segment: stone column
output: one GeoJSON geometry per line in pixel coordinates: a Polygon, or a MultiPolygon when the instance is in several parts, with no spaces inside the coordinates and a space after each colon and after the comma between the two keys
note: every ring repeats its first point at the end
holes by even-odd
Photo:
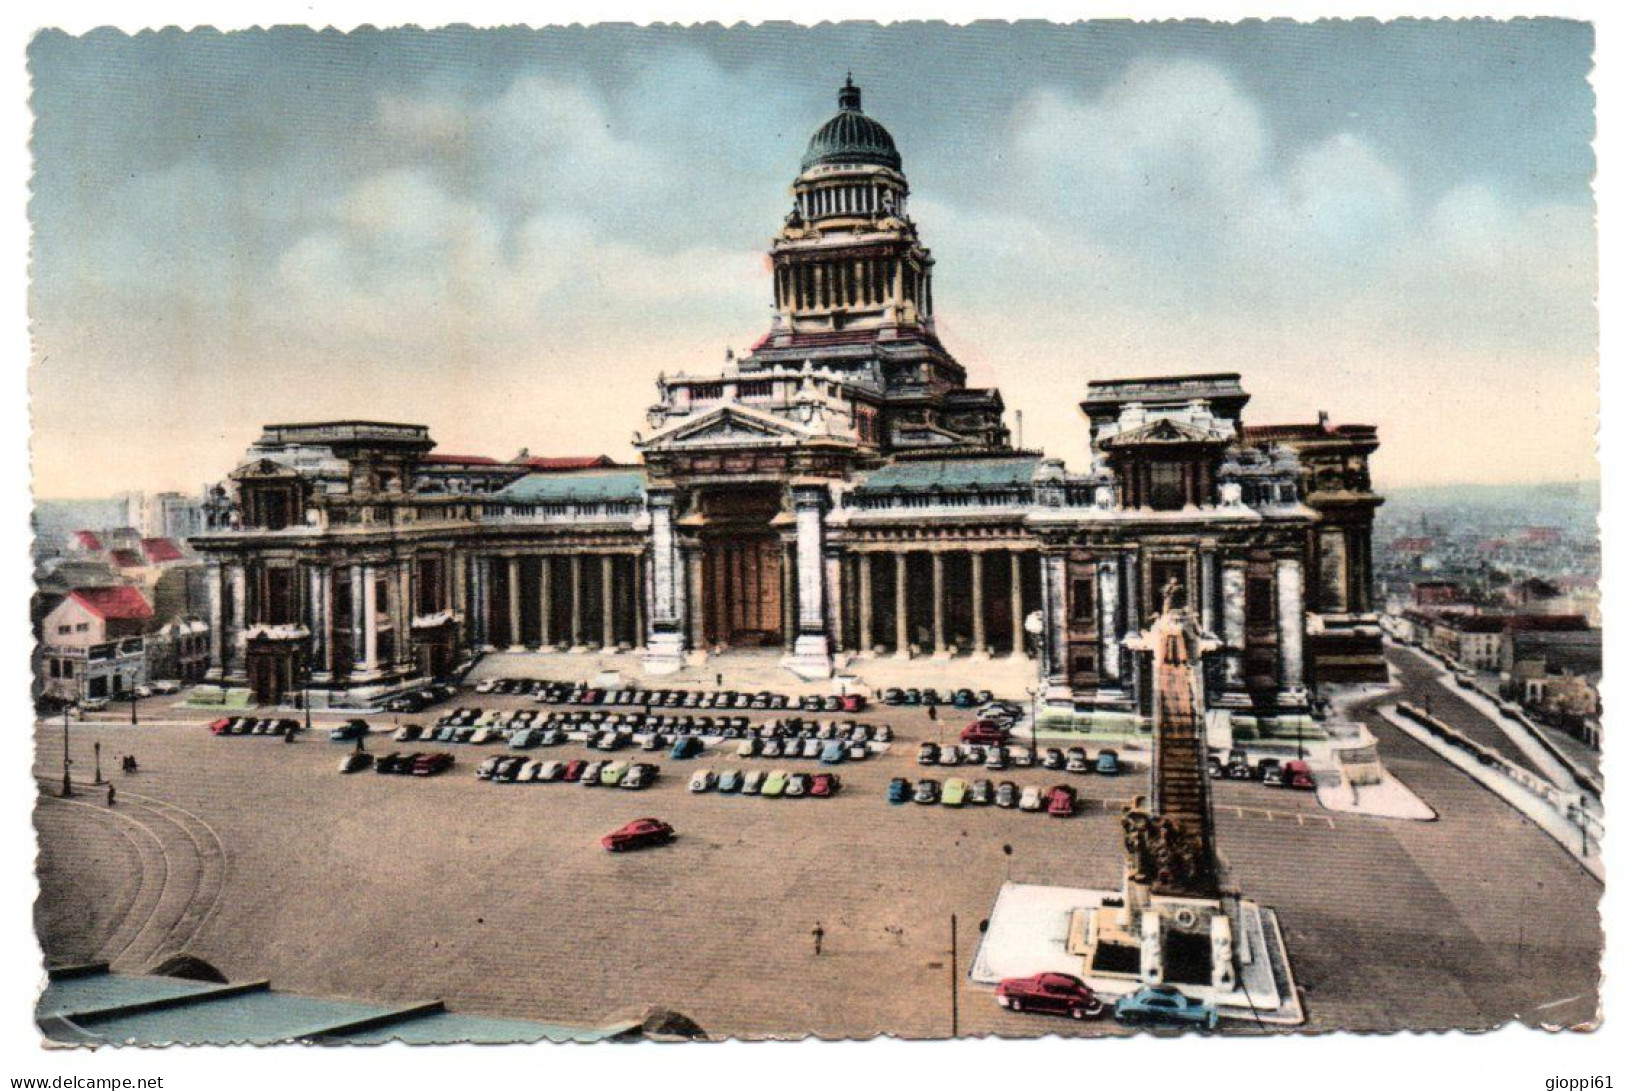
{"type": "Polygon", "coordinates": [[[1025,623],[1026,619],[1022,573],[1023,553],[1012,549],[1009,554],[1011,569],[1012,657],[1028,658],[1027,651],[1025,623]]]}
{"type": "Polygon", "coordinates": [[[1223,637],[1226,648],[1225,676],[1227,684],[1239,687],[1243,682],[1243,658],[1246,640],[1245,630],[1246,610],[1246,561],[1239,559],[1226,559],[1223,563],[1222,579],[1223,599],[1223,637]]]}
{"type": "Polygon", "coordinates": [[[327,678],[331,670],[331,646],[330,639],[331,615],[330,605],[331,583],[331,570],[325,565],[309,566],[307,585],[308,597],[307,626],[310,632],[310,671],[313,677],[327,678]]]}
{"type": "Polygon", "coordinates": [[[933,653],[935,657],[945,657],[949,654],[945,636],[944,561],[942,553],[933,551],[930,555],[932,562],[932,611],[933,633],[933,653]]]}
{"type": "Polygon", "coordinates": [[[828,678],[832,672],[823,562],[824,542],[824,515],[828,491],[821,485],[795,486],[792,490],[796,532],[795,555],[797,606],[795,647],[786,664],[794,672],[807,679],[828,678]]]}
{"type": "Polygon", "coordinates": [[[538,559],[539,571],[538,580],[539,642],[542,649],[551,650],[554,643],[552,629],[552,556],[543,553],[538,559]]]}
{"type": "Polygon", "coordinates": [[[246,670],[245,620],[246,612],[246,570],[244,564],[234,564],[230,568],[231,590],[231,621],[230,638],[225,648],[229,672],[234,674],[246,670]]]}
{"type": "Polygon", "coordinates": [[[858,557],[858,601],[859,623],[859,651],[863,654],[871,654],[873,647],[873,588],[872,555],[868,553],[860,553],[858,557]]]}
{"type": "Polygon", "coordinates": [[[895,598],[895,620],[898,646],[895,653],[900,658],[909,658],[911,654],[911,636],[908,613],[907,577],[908,573],[907,551],[900,551],[895,554],[896,577],[895,598]]]}
{"type": "Polygon", "coordinates": [[[359,565],[360,578],[357,585],[359,589],[362,656],[360,666],[361,673],[374,673],[377,669],[377,602],[375,568],[371,565],[359,565]]]}
{"type": "Polygon", "coordinates": [[[207,676],[212,682],[222,680],[226,668],[224,652],[227,618],[225,614],[225,602],[226,592],[224,567],[218,562],[209,561],[207,584],[209,628],[209,665],[207,676]]]}
{"type": "Polygon", "coordinates": [[[648,576],[650,607],[649,630],[645,643],[644,669],[652,674],[669,674],[681,669],[684,649],[684,574],[680,569],[680,561],[674,523],[675,491],[669,488],[650,488],[645,502],[650,516],[649,569],[648,576]]]}
{"type": "Polygon", "coordinates": [[[706,648],[713,637],[706,625],[704,579],[704,555],[701,548],[683,550],[683,566],[686,571],[686,579],[682,581],[685,588],[685,608],[688,616],[687,623],[690,644],[697,648],[706,648]]]}
{"type": "Polygon", "coordinates": [[[1199,550],[1198,565],[1200,585],[1197,591],[1200,608],[1200,623],[1203,633],[1212,633],[1216,632],[1215,605],[1216,560],[1212,551],[1208,549],[1199,550]]]}
{"type": "Polygon", "coordinates": [[[984,557],[982,551],[974,551],[970,553],[971,567],[973,626],[973,657],[980,659],[987,657],[987,649],[984,604],[983,571],[984,557]]]}
{"type": "Polygon", "coordinates": [[[825,598],[828,615],[826,625],[832,651],[836,652],[845,651],[845,640],[844,631],[846,623],[845,600],[845,581],[843,577],[843,563],[841,553],[829,549],[824,556],[825,598]]]}
{"type": "Polygon", "coordinates": [[[600,572],[602,615],[602,647],[606,652],[615,649],[614,598],[614,556],[607,553],[601,556],[600,572]]]}
{"type": "Polygon", "coordinates": [[[1279,688],[1284,691],[1300,691],[1294,694],[1300,698],[1304,682],[1303,663],[1304,642],[1303,575],[1303,564],[1298,558],[1283,557],[1276,561],[1276,596],[1280,679],[1279,688]]]}
{"type": "Polygon", "coordinates": [[[413,599],[412,574],[412,561],[408,559],[400,562],[398,566],[398,602],[394,612],[395,632],[395,661],[405,667],[412,662],[413,628],[411,622],[416,613],[416,605],[413,599]]]}
{"type": "Polygon", "coordinates": [[[470,606],[469,613],[471,638],[476,648],[485,650],[490,648],[489,601],[489,559],[483,555],[471,558],[469,569],[470,583],[469,590],[470,606]]]}
{"type": "Polygon", "coordinates": [[[635,649],[644,647],[646,642],[645,625],[645,601],[647,592],[643,559],[639,554],[630,558],[631,564],[633,627],[631,642],[635,649]]]}
{"type": "Polygon", "coordinates": [[[508,620],[507,637],[510,650],[515,651],[523,650],[521,590],[521,559],[516,555],[509,555],[507,559],[508,585],[507,590],[507,602],[508,620]]]}
{"type": "Polygon", "coordinates": [[[570,559],[571,603],[571,619],[570,642],[571,650],[578,650],[582,647],[583,631],[583,616],[581,607],[582,577],[582,559],[580,553],[571,553],[570,559]]]}
{"type": "Polygon", "coordinates": [[[1121,680],[1121,633],[1119,625],[1119,562],[1115,555],[1108,555],[1100,561],[1097,572],[1100,645],[1101,649],[1101,673],[1105,678],[1115,681],[1121,680]]]}
{"type": "Polygon", "coordinates": [[[1042,670],[1047,683],[1053,687],[1065,687],[1067,682],[1063,666],[1067,628],[1066,619],[1066,557],[1063,553],[1041,554],[1043,594],[1044,633],[1042,670]]]}

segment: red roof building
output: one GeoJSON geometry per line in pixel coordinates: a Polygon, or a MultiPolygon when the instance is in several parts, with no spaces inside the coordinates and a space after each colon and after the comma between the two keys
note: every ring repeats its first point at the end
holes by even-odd
{"type": "Polygon", "coordinates": [[[150,562],[159,564],[182,560],[186,557],[179,546],[172,538],[143,538],[141,542],[142,551],[150,562]]]}
{"type": "Polygon", "coordinates": [[[130,549],[113,549],[110,554],[110,561],[115,568],[125,569],[145,567],[146,562],[140,554],[130,549]]]}
{"type": "Polygon", "coordinates": [[[606,455],[593,456],[525,457],[514,460],[516,464],[523,466],[532,472],[559,472],[616,467],[618,464],[606,455]]]}
{"type": "Polygon", "coordinates": [[[131,586],[106,587],[80,588],[70,593],[70,598],[98,617],[110,621],[143,621],[151,619],[154,615],[152,607],[140,590],[131,586]]]}
{"type": "Polygon", "coordinates": [[[78,530],[72,535],[80,548],[93,552],[101,552],[104,548],[102,541],[97,534],[89,530],[78,530]]]}

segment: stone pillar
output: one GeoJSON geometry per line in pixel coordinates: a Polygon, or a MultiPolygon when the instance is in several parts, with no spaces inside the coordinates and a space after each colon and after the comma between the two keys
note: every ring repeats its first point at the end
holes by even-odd
{"type": "Polygon", "coordinates": [[[544,554],[538,557],[538,568],[539,644],[543,650],[551,650],[554,643],[552,629],[552,559],[550,555],[544,554]]]}
{"type": "Polygon", "coordinates": [[[1041,671],[1047,686],[1052,690],[1059,689],[1064,692],[1068,683],[1064,668],[1067,627],[1066,584],[1066,556],[1061,553],[1046,554],[1040,556],[1044,627],[1041,671]]]}
{"type": "Polygon", "coordinates": [[[645,601],[647,592],[643,559],[640,555],[634,555],[631,559],[631,565],[633,624],[632,645],[636,648],[643,648],[646,642],[645,625],[645,601]]]}
{"type": "Polygon", "coordinates": [[[873,647],[873,588],[872,555],[868,553],[860,553],[858,557],[858,602],[859,624],[859,651],[863,654],[871,654],[873,647]]]}
{"type": "Polygon", "coordinates": [[[1099,624],[1101,652],[1101,672],[1104,678],[1114,681],[1121,680],[1121,642],[1122,634],[1119,623],[1119,561],[1115,555],[1108,555],[1101,560],[1097,568],[1099,624]]]}
{"type": "Polygon", "coordinates": [[[1298,558],[1284,557],[1276,561],[1276,586],[1280,687],[1284,700],[1290,698],[1297,702],[1302,702],[1304,681],[1303,664],[1304,639],[1303,580],[1303,564],[1298,558]]]}
{"type": "Polygon", "coordinates": [[[582,650],[583,628],[583,616],[581,607],[582,577],[582,559],[580,553],[571,553],[570,558],[571,612],[570,646],[572,651],[582,650]]]}
{"type": "Polygon", "coordinates": [[[987,657],[987,648],[984,603],[983,573],[984,557],[982,551],[974,551],[970,554],[971,568],[973,626],[973,657],[980,659],[987,657]]]}
{"type": "Polygon", "coordinates": [[[362,673],[374,673],[378,670],[377,653],[377,612],[376,569],[371,565],[362,565],[360,569],[362,640],[363,651],[361,669],[362,673]]]}
{"type": "Polygon", "coordinates": [[[675,491],[668,488],[650,488],[645,501],[650,515],[649,568],[648,574],[650,613],[644,656],[644,669],[652,674],[668,674],[679,670],[683,664],[684,640],[684,574],[680,568],[680,558],[674,522],[675,491]]]}
{"type": "Polygon", "coordinates": [[[411,622],[416,613],[416,605],[413,599],[412,574],[412,562],[409,558],[398,563],[398,602],[394,613],[395,629],[395,662],[404,667],[411,665],[413,646],[413,628],[411,622]]]}
{"type": "Polygon", "coordinates": [[[846,622],[845,599],[845,581],[843,577],[843,562],[841,552],[829,549],[824,556],[825,598],[828,615],[826,625],[832,651],[836,652],[845,651],[845,638],[844,633],[846,622]]]}
{"type": "Polygon", "coordinates": [[[211,681],[221,681],[226,671],[225,652],[225,629],[228,621],[225,612],[226,587],[224,567],[218,562],[212,561],[208,565],[208,577],[207,582],[209,629],[209,652],[210,658],[207,678],[211,681]]]}
{"type": "Polygon", "coordinates": [[[1201,549],[1198,556],[1199,576],[1200,585],[1197,591],[1200,608],[1200,623],[1203,633],[1216,633],[1215,607],[1216,561],[1214,553],[1208,549],[1201,549]]]}
{"type": "Polygon", "coordinates": [[[945,636],[944,563],[943,553],[933,551],[930,555],[932,563],[932,612],[933,634],[933,656],[938,657],[945,657],[949,654],[945,636]]]}
{"type": "Polygon", "coordinates": [[[1025,626],[1026,618],[1022,572],[1023,553],[1012,549],[1009,554],[1011,570],[1011,591],[1012,657],[1028,658],[1025,626]]]}
{"type": "Polygon", "coordinates": [[[797,620],[799,606],[796,580],[795,545],[790,541],[782,541],[781,546],[780,592],[781,598],[781,630],[786,654],[793,654],[795,640],[798,634],[797,620]]]}
{"type": "Polygon", "coordinates": [[[481,650],[490,650],[489,557],[475,556],[470,561],[470,629],[474,645],[481,650]]]}
{"type": "Polygon", "coordinates": [[[911,636],[908,613],[907,574],[908,576],[907,551],[901,551],[895,554],[896,579],[895,596],[895,621],[898,645],[895,654],[901,658],[909,658],[911,654],[911,636]]]}
{"type": "Polygon", "coordinates": [[[507,559],[507,570],[508,576],[507,599],[508,622],[507,635],[510,650],[516,651],[523,650],[523,635],[521,629],[522,614],[521,597],[521,559],[516,555],[509,555],[507,559]]]}
{"type": "Polygon", "coordinates": [[[614,555],[606,553],[601,556],[600,572],[602,615],[602,646],[605,651],[613,650],[616,645],[614,615],[614,555]]]}
{"type": "Polygon", "coordinates": [[[823,560],[824,544],[824,515],[828,491],[821,485],[792,487],[796,533],[796,639],[793,651],[785,666],[805,679],[829,678],[832,673],[823,560]]]}
{"type": "Polygon", "coordinates": [[[1239,559],[1226,559],[1223,563],[1222,579],[1223,601],[1223,638],[1226,650],[1225,677],[1228,685],[1239,687],[1243,684],[1243,657],[1245,649],[1246,593],[1246,561],[1239,559]]]}
{"type": "Polygon", "coordinates": [[[690,643],[693,647],[705,649],[712,637],[706,626],[704,580],[704,554],[700,547],[682,551],[682,566],[686,574],[682,584],[685,589],[684,605],[687,616],[687,628],[690,643]]]}
{"type": "Polygon", "coordinates": [[[315,565],[308,568],[307,591],[308,595],[307,626],[310,632],[310,670],[312,677],[326,680],[331,671],[331,643],[330,638],[331,616],[330,604],[331,586],[331,571],[326,565],[315,565]]]}

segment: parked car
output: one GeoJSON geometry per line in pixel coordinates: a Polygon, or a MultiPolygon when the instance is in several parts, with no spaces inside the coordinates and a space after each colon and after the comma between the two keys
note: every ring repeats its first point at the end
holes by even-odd
{"type": "Polygon", "coordinates": [[[1249,756],[1243,749],[1231,749],[1226,762],[1226,776],[1231,779],[1252,779],[1252,771],[1249,756]]]}
{"type": "Polygon", "coordinates": [[[811,786],[811,779],[806,773],[793,773],[787,779],[784,793],[786,797],[799,798],[807,795],[811,786]]]}
{"type": "Polygon", "coordinates": [[[961,743],[986,746],[995,745],[1004,745],[1006,740],[1006,729],[990,721],[977,719],[961,731],[960,738],[961,743]]]}
{"type": "Polygon", "coordinates": [[[1070,748],[1066,753],[1066,758],[1064,767],[1067,772],[1078,773],[1087,773],[1090,767],[1086,751],[1081,747],[1070,748]]]}
{"type": "Polygon", "coordinates": [[[841,783],[839,776],[833,773],[821,773],[813,774],[808,791],[808,795],[815,798],[828,798],[840,791],[841,783]]]}
{"type": "Polygon", "coordinates": [[[1006,748],[1000,745],[988,746],[986,753],[986,768],[995,771],[1004,769],[1007,765],[1007,753],[1006,748]]]}
{"type": "Polygon", "coordinates": [[[1029,785],[1022,788],[1018,805],[1019,809],[1026,812],[1036,812],[1042,809],[1043,803],[1043,795],[1039,786],[1029,785]]]}
{"type": "Polygon", "coordinates": [[[329,740],[333,742],[350,742],[364,737],[370,733],[370,727],[366,721],[358,719],[353,719],[329,731],[329,740]]]}
{"type": "Polygon", "coordinates": [[[1171,985],[1148,985],[1117,1001],[1115,1015],[1118,1022],[1131,1026],[1154,1025],[1194,1027],[1211,1031],[1216,1028],[1218,1020],[1217,1012],[1210,1004],[1187,996],[1171,985]]]}
{"type": "Polygon", "coordinates": [[[908,802],[912,795],[911,786],[907,779],[900,777],[895,777],[889,782],[887,798],[889,804],[900,804],[908,802]]]}
{"type": "Polygon", "coordinates": [[[943,784],[941,802],[943,806],[958,807],[964,805],[968,791],[968,784],[963,778],[953,777],[946,780],[943,784]]]}
{"type": "Polygon", "coordinates": [[[936,804],[940,798],[940,785],[933,779],[922,779],[915,785],[913,797],[913,801],[918,804],[936,804]]]}
{"type": "Polygon", "coordinates": [[[861,694],[845,694],[840,699],[842,712],[857,713],[864,711],[867,705],[867,698],[861,694]]]}
{"type": "Polygon", "coordinates": [[[697,794],[707,792],[716,786],[717,779],[713,771],[707,769],[695,772],[689,780],[689,791],[697,794]]]}
{"type": "Polygon", "coordinates": [[[160,679],[151,681],[150,687],[153,694],[160,695],[171,695],[178,694],[181,689],[181,681],[169,679],[160,679]]]}
{"type": "Polygon", "coordinates": [[[1314,790],[1317,785],[1312,771],[1306,762],[1298,760],[1283,762],[1282,769],[1282,786],[1290,789],[1307,790],[1314,790]]]}
{"type": "Polygon", "coordinates": [[[737,769],[723,769],[717,777],[717,792],[725,794],[737,793],[742,786],[743,776],[737,769]]]}
{"type": "Polygon", "coordinates": [[[1009,978],[999,981],[994,994],[999,1005],[1013,1012],[1030,1012],[1065,1015],[1078,1020],[1097,1017],[1105,1010],[1105,1004],[1082,980],[1069,974],[1046,972],[1029,977],[1009,978]]]}
{"type": "Polygon", "coordinates": [[[623,761],[611,761],[604,764],[599,775],[599,783],[606,787],[616,787],[627,773],[630,767],[628,763],[623,761]]]}
{"type": "Polygon", "coordinates": [[[621,788],[629,790],[640,790],[652,786],[659,776],[659,766],[649,763],[632,763],[618,783],[621,788]]]}
{"type": "Polygon", "coordinates": [[[1123,772],[1117,750],[1103,747],[1097,754],[1094,765],[1094,772],[1101,775],[1114,776],[1123,772]]]}
{"type": "Polygon", "coordinates": [[[226,717],[214,720],[207,726],[212,734],[218,736],[230,735],[238,719],[237,717],[226,717]]]}
{"type": "Polygon", "coordinates": [[[983,806],[990,805],[993,801],[993,789],[991,781],[984,779],[977,779],[971,783],[967,801],[974,805],[983,806]]]}
{"type": "Polygon", "coordinates": [[[1070,817],[1076,813],[1076,793],[1071,787],[1064,785],[1057,785],[1050,789],[1047,796],[1047,809],[1050,817],[1070,817]]]}
{"type": "Polygon", "coordinates": [[[840,739],[832,739],[824,744],[819,759],[822,764],[839,764],[846,759],[848,751],[847,744],[840,739]]]}
{"type": "Polygon", "coordinates": [[[680,737],[673,745],[669,754],[673,760],[684,760],[699,756],[704,751],[704,746],[698,738],[691,735],[680,737]]]}
{"type": "Polygon", "coordinates": [[[1003,781],[996,787],[994,801],[997,806],[1007,809],[1013,808],[1018,804],[1019,789],[1015,783],[1008,781],[1003,781]]]}
{"type": "Polygon", "coordinates": [[[741,793],[747,795],[757,795],[761,793],[762,785],[766,774],[758,768],[745,772],[741,786],[741,793]]]}
{"type": "Polygon", "coordinates": [[[555,760],[549,760],[542,763],[535,777],[538,782],[553,782],[561,780],[565,770],[565,763],[555,760]]]}
{"type": "Polygon", "coordinates": [[[595,786],[599,785],[604,767],[610,763],[606,761],[596,760],[587,763],[580,776],[579,781],[583,786],[595,786]]]}
{"type": "Polygon", "coordinates": [[[1042,767],[1048,770],[1061,770],[1067,766],[1067,759],[1060,749],[1052,748],[1045,748],[1041,762],[1042,767]]]}
{"type": "Polygon", "coordinates": [[[675,836],[675,832],[670,825],[656,818],[641,818],[630,822],[601,839],[601,843],[606,851],[618,852],[669,843],[675,836]]]}
{"type": "Polygon", "coordinates": [[[341,762],[339,770],[342,774],[354,773],[367,768],[373,764],[373,754],[363,751],[347,754],[341,762]]]}
{"type": "Polygon", "coordinates": [[[566,763],[560,779],[565,782],[570,783],[578,782],[584,774],[587,764],[586,760],[576,759],[566,763]]]}
{"type": "Polygon", "coordinates": [[[784,770],[772,770],[761,785],[761,795],[768,797],[778,797],[783,795],[788,784],[789,776],[784,770]]]}
{"type": "Polygon", "coordinates": [[[1253,778],[1269,786],[1280,786],[1282,782],[1282,763],[1280,759],[1271,757],[1261,759],[1253,766],[1253,778]]]}
{"type": "Polygon", "coordinates": [[[937,756],[937,764],[944,766],[956,766],[960,764],[961,758],[961,749],[957,746],[950,744],[943,747],[937,756]]]}
{"type": "Polygon", "coordinates": [[[414,760],[411,771],[412,775],[427,777],[438,775],[451,768],[455,764],[455,759],[452,755],[442,752],[421,754],[414,760]]]}
{"type": "Polygon", "coordinates": [[[419,724],[404,724],[393,735],[394,741],[403,743],[417,740],[421,735],[423,730],[419,724]]]}
{"type": "Polygon", "coordinates": [[[936,744],[929,742],[921,742],[917,754],[917,760],[919,765],[933,765],[937,764],[940,754],[939,748],[936,744]]]}
{"type": "Polygon", "coordinates": [[[407,759],[397,751],[378,757],[374,763],[374,771],[379,774],[393,774],[397,771],[400,764],[407,759]]]}
{"type": "Polygon", "coordinates": [[[904,692],[901,688],[895,687],[890,687],[884,690],[881,699],[886,705],[893,706],[902,706],[905,702],[905,697],[904,692]]]}
{"type": "Polygon", "coordinates": [[[525,727],[516,731],[509,737],[508,744],[510,749],[519,750],[530,749],[540,744],[540,733],[537,728],[525,727]]]}

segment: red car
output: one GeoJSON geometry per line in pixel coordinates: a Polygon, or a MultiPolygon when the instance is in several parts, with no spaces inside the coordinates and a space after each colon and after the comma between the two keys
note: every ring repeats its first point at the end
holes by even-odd
{"type": "Polygon", "coordinates": [[[960,742],[967,744],[985,746],[1004,745],[1006,738],[1006,730],[988,720],[978,720],[973,722],[961,732],[960,742]]]}
{"type": "Polygon", "coordinates": [[[676,835],[669,824],[654,818],[640,818],[603,837],[600,842],[607,851],[615,852],[667,843],[676,835]]]}
{"type": "Polygon", "coordinates": [[[1064,785],[1059,785],[1050,789],[1047,798],[1049,816],[1055,817],[1069,817],[1076,813],[1076,796],[1074,791],[1071,787],[1064,785]]]}
{"type": "Polygon", "coordinates": [[[1000,1005],[1014,1012],[1028,1011],[1066,1015],[1080,1020],[1099,1016],[1105,1009],[1104,1002],[1078,978],[1067,974],[1048,972],[1028,977],[1003,979],[996,988],[996,999],[1000,1005]]]}
{"type": "Polygon", "coordinates": [[[587,765],[585,760],[577,759],[569,762],[565,767],[560,779],[565,782],[579,782],[587,765]]]}
{"type": "Polygon", "coordinates": [[[1282,786],[1293,789],[1308,790],[1315,790],[1316,784],[1312,771],[1306,762],[1299,760],[1292,760],[1283,763],[1281,769],[1281,780],[1282,786]]]}
{"type": "Polygon", "coordinates": [[[830,797],[840,790],[840,779],[836,774],[826,773],[813,774],[808,796],[824,798],[830,797]]]}
{"type": "Polygon", "coordinates": [[[425,777],[438,775],[452,767],[455,762],[454,756],[443,752],[421,754],[414,762],[411,769],[411,775],[425,777]]]}
{"type": "Polygon", "coordinates": [[[860,694],[846,694],[841,697],[841,706],[843,711],[851,713],[862,712],[867,704],[867,698],[860,694]]]}
{"type": "Polygon", "coordinates": [[[236,718],[221,718],[214,721],[209,724],[209,729],[211,733],[218,736],[230,733],[231,728],[236,718]]]}

